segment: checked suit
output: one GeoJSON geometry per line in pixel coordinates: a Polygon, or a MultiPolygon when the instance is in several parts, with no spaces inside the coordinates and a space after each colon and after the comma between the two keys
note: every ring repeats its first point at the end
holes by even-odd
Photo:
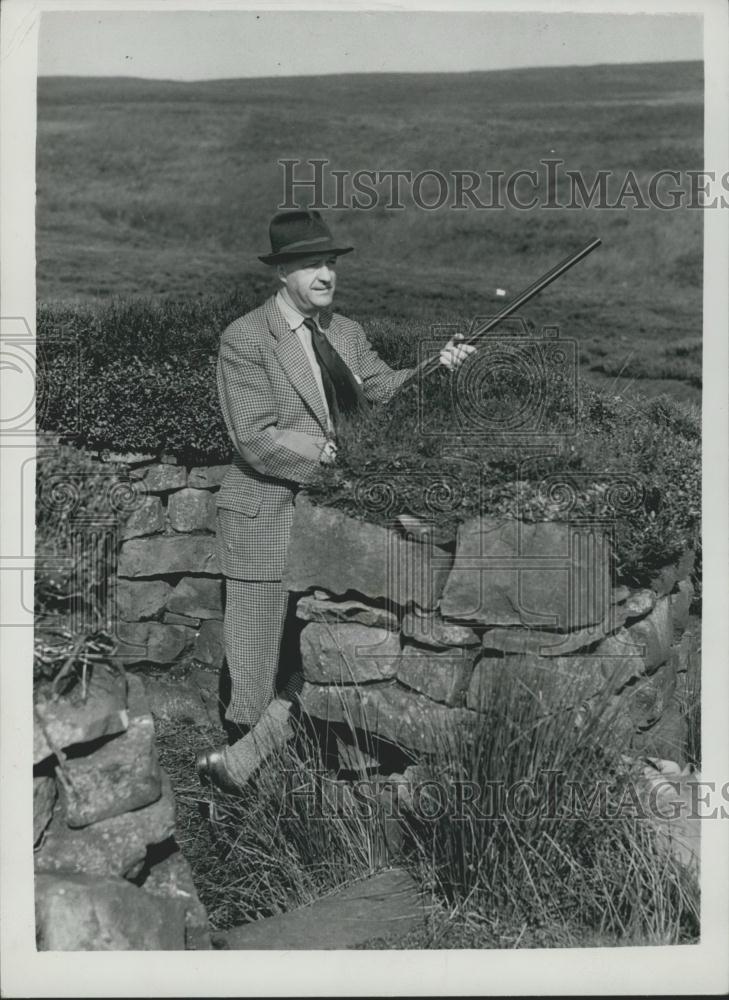
{"type": "MultiPolygon", "coordinates": [[[[234,447],[232,462],[217,497],[217,556],[226,581],[225,646],[232,691],[226,714],[229,721],[253,726],[274,695],[285,622],[291,614],[291,600],[281,583],[297,491],[315,476],[328,438],[328,415],[314,372],[301,342],[272,296],[260,307],[231,323],[222,334],[217,369],[218,390],[222,413],[234,447]]],[[[317,317],[320,329],[360,383],[367,399],[374,403],[387,401],[411,370],[394,371],[376,354],[360,325],[334,312],[323,312],[317,317]]]]}

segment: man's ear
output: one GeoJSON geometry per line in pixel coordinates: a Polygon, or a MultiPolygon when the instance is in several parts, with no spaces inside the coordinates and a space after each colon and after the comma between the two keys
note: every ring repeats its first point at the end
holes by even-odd
{"type": "Polygon", "coordinates": [[[276,272],[278,280],[281,284],[286,285],[286,272],[284,267],[281,263],[276,266],[276,272]]]}

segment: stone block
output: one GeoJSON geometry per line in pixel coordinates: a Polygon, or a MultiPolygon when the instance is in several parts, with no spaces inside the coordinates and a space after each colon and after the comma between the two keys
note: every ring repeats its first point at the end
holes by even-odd
{"type": "Polygon", "coordinates": [[[173,591],[169,583],[162,580],[136,580],[120,579],[117,583],[116,594],[117,608],[122,621],[133,622],[147,620],[159,615],[173,591]]]}
{"type": "Polygon", "coordinates": [[[164,462],[130,470],[130,477],[143,480],[147,491],[151,493],[164,493],[180,489],[186,486],[187,476],[186,469],[181,466],[171,465],[164,462]]]}
{"type": "Polygon", "coordinates": [[[602,621],[608,615],[611,602],[610,554],[607,537],[599,532],[560,522],[529,523],[483,516],[460,524],[454,566],[443,591],[439,609],[444,617],[487,625],[523,625],[571,630],[602,621]]]}
{"type": "Polygon", "coordinates": [[[159,799],[161,792],[161,773],[155,745],[154,723],[145,698],[143,682],[140,678],[130,675],[128,679],[128,701],[129,723],[127,730],[98,747],[89,755],[66,760],[64,766],[56,769],[66,821],[70,827],[78,828],[149,805],[159,799]]]}
{"type": "Polygon", "coordinates": [[[34,708],[34,750],[33,763],[37,764],[59,750],[93,741],[125,731],[128,725],[126,680],[119,672],[103,664],[97,664],[89,672],[86,701],[81,701],[75,689],[68,697],[63,697],[56,701],[39,697],[34,708]]]}
{"type": "Polygon", "coordinates": [[[394,677],[401,650],[399,634],[384,628],[376,628],[354,623],[323,623],[311,622],[302,630],[300,639],[304,676],[315,683],[354,684],[394,677]]]}
{"type": "Polygon", "coordinates": [[[412,876],[402,870],[393,869],[373,875],[303,907],[267,919],[255,921],[214,935],[215,948],[235,950],[278,950],[282,951],[342,949],[353,948],[375,938],[391,943],[406,934],[424,927],[426,911],[412,876]]]}
{"type": "Polygon", "coordinates": [[[609,687],[613,689],[625,679],[616,677],[611,684],[606,679],[602,661],[598,658],[575,656],[548,658],[530,654],[517,654],[500,657],[481,657],[475,665],[468,689],[466,700],[467,707],[477,711],[498,710],[521,698],[527,697],[537,715],[580,705],[584,701],[602,693],[609,687]]]}
{"type": "Polygon", "coordinates": [[[534,628],[525,628],[516,626],[490,628],[483,632],[481,642],[484,649],[516,654],[530,654],[542,656],[565,656],[588,648],[600,642],[618,630],[625,623],[625,617],[619,607],[613,607],[607,620],[588,627],[568,632],[550,632],[534,628]]]}
{"type": "Polygon", "coordinates": [[[192,488],[201,489],[216,489],[221,486],[230,465],[219,465],[218,466],[198,467],[192,468],[188,474],[187,485],[192,488]]]}
{"type": "Polygon", "coordinates": [[[164,510],[160,497],[156,496],[145,496],[140,502],[130,513],[128,517],[121,526],[120,535],[122,540],[132,538],[152,535],[164,531],[164,510]]]}
{"type": "Polygon", "coordinates": [[[177,850],[166,858],[153,866],[141,887],[145,891],[158,898],[177,901],[182,904],[185,912],[185,947],[189,950],[207,950],[211,948],[210,929],[206,910],[199,898],[193,881],[191,867],[181,852],[177,850]]]}
{"type": "Polygon", "coordinates": [[[452,558],[445,550],[407,540],[393,530],[356,519],[332,508],[314,506],[306,498],[299,496],[296,503],[291,536],[284,573],[284,586],[295,593],[318,587],[340,596],[356,593],[375,600],[385,600],[403,607],[412,600],[427,610],[435,607],[450,569],[452,558]]]}
{"type": "Polygon", "coordinates": [[[171,625],[155,622],[121,623],[118,632],[120,642],[114,656],[125,664],[147,662],[164,664],[174,662],[192,647],[197,630],[178,625],[171,625]]]}
{"type": "Polygon", "coordinates": [[[199,662],[219,668],[222,666],[225,654],[223,628],[223,622],[209,619],[202,622],[195,643],[193,655],[199,662]]]}
{"type": "Polygon", "coordinates": [[[314,595],[305,595],[298,600],[296,612],[298,618],[314,622],[347,622],[360,624],[365,626],[385,628],[394,631],[398,629],[398,619],[396,614],[386,609],[371,606],[356,600],[341,601],[318,598],[314,595]]]}
{"type": "Polygon", "coordinates": [[[133,878],[142,870],[149,846],[162,843],[173,835],[175,827],[175,806],[173,793],[168,777],[162,772],[162,794],[156,802],[140,809],[96,822],[83,829],[72,829],[66,823],[61,809],[55,809],[53,818],[35,855],[35,866],[37,872],[82,872],[98,875],[110,874],[133,878]]]}
{"type": "Polygon", "coordinates": [[[445,621],[437,611],[432,613],[420,612],[410,609],[404,615],[401,628],[404,636],[426,646],[434,648],[460,647],[480,645],[481,640],[479,634],[470,627],[445,621]]]}
{"type": "Polygon", "coordinates": [[[407,687],[423,694],[435,701],[451,706],[461,703],[472,673],[476,654],[474,649],[427,650],[412,646],[406,646],[397,662],[396,676],[398,681],[407,687]]]}
{"type": "Polygon", "coordinates": [[[418,752],[436,752],[454,731],[477,723],[478,714],[461,708],[449,708],[422,695],[408,691],[393,682],[355,686],[318,685],[306,682],[300,696],[301,708],[312,717],[326,721],[346,724],[368,732],[401,747],[418,752]]]}
{"type": "Polygon", "coordinates": [[[35,880],[36,942],[39,951],[62,951],[183,950],[185,946],[185,900],[158,896],[147,893],[121,878],[65,873],[57,875],[37,874],[35,880]]]}
{"type": "Polygon", "coordinates": [[[673,629],[669,599],[663,596],[649,614],[634,623],[620,629],[597,644],[595,654],[601,656],[634,657],[637,662],[642,660],[642,671],[649,673],[669,658],[673,637],[673,629]]]}
{"type": "Polygon", "coordinates": [[[35,846],[51,821],[57,796],[56,780],[50,775],[34,777],[33,782],[33,842],[35,846]]]}
{"type": "Polygon", "coordinates": [[[120,548],[117,571],[118,576],[132,578],[161,576],[171,574],[196,574],[219,575],[215,552],[215,538],[210,535],[178,535],[164,536],[160,535],[142,539],[131,539],[123,543],[120,548]]]}
{"type": "Polygon", "coordinates": [[[212,579],[204,577],[184,577],[177,585],[167,601],[167,609],[172,612],[200,619],[215,618],[223,618],[223,583],[221,579],[212,579]]]}
{"type": "Polygon", "coordinates": [[[207,531],[214,532],[216,528],[216,506],[214,496],[207,490],[185,488],[174,493],[170,496],[167,510],[169,525],[177,532],[207,531]]]}

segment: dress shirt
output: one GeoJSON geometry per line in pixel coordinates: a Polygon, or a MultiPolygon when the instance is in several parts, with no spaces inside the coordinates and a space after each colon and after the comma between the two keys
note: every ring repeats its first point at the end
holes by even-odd
{"type": "MultiPolygon", "coordinates": [[[[329,434],[333,433],[333,425],[328,404],[325,393],[319,363],[313,348],[311,332],[304,323],[305,317],[278,292],[276,296],[276,304],[289,326],[290,330],[298,336],[310,366],[319,391],[324,409],[326,414],[329,434]]],[[[313,319],[320,329],[317,315],[313,319]]]]}

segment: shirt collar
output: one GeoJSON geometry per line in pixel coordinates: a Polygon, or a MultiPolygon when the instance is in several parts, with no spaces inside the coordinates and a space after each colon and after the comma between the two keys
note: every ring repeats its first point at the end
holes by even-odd
{"type": "MultiPolygon", "coordinates": [[[[293,306],[285,300],[280,291],[276,292],[276,304],[287,322],[291,330],[294,331],[300,327],[306,317],[302,314],[293,306]]],[[[313,318],[318,327],[318,313],[313,318]]]]}

